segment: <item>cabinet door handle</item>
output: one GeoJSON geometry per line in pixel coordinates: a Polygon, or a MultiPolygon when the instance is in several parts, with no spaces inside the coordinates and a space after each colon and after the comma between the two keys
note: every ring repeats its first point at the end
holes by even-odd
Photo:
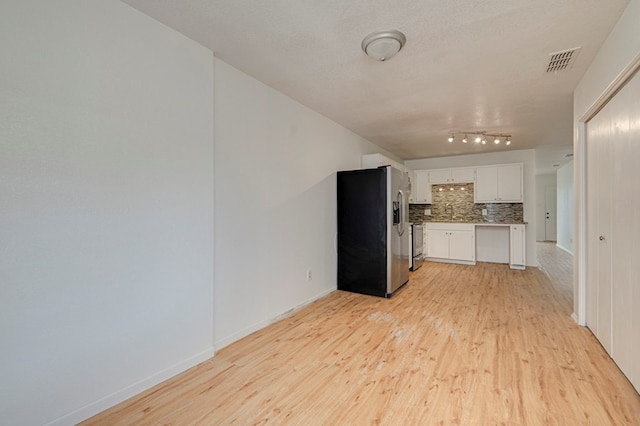
{"type": "Polygon", "coordinates": [[[605,237],[601,235],[599,237],[600,242],[601,241],[605,240],[605,237]]]}

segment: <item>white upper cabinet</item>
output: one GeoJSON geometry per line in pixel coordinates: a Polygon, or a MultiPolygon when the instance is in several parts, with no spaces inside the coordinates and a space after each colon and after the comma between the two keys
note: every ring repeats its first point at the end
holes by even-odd
{"type": "Polygon", "coordinates": [[[429,170],[429,178],[430,184],[464,183],[475,182],[475,168],[471,167],[469,168],[438,169],[433,170],[429,170]]]}
{"type": "Polygon", "coordinates": [[[412,185],[413,203],[431,204],[432,200],[431,189],[431,185],[429,179],[429,170],[418,170],[413,173],[415,177],[412,185]]]}
{"type": "Polygon", "coordinates": [[[523,166],[521,163],[492,166],[484,166],[476,168],[476,177],[474,195],[476,203],[504,203],[508,202],[515,203],[519,203],[523,202],[523,166]]]}
{"type": "Polygon", "coordinates": [[[437,184],[448,183],[451,177],[450,169],[441,169],[437,170],[428,170],[429,179],[430,183],[437,184]]]}
{"type": "Polygon", "coordinates": [[[407,167],[406,166],[406,171],[408,175],[409,181],[411,185],[411,189],[409,195],[409,203],[414,203],[417,189],[415,176],[415,172],[411,169],[407,167]]]}

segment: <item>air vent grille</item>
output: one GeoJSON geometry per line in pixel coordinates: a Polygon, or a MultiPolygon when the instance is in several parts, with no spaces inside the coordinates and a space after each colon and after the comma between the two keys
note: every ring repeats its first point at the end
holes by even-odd
{"type": "Polygon", "coordinates": [[[572,153],[567,153],[569,154],[565,154],[564,157],[565,158],[571,158],[575,155],[572,153]]]}
{"type": "Polygon", "coordinates": [[[559,52],[551,53],[549,63],[548,62],[546,73],[556,73],[570,68],[574,63],[579,51],[582,48],[579,47],[559,52]]]}

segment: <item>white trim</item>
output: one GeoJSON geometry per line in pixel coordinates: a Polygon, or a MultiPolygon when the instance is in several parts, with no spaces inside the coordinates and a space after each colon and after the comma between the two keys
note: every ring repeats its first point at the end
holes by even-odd
{"type": "Polygon", "coordinates": [[[328,295],[336,290],[336,287],[331,289],[327,289],[311,298],[292,308],[288,310],[283,313],[272,318],[270,322],[271,324],[281,320],[289,317],[298,311],[307,306],[315,301],[320,299],[328,295]]]}
{"type": "Polygon", "coordinates": [[[572,318],[574,322],[578,323],[578,319],[576,314],[575,312],[571,314],[571,318],[572,318]]]}
{"type": "Polygon", "coordinates": [[[605,89],[600,95],[584,113],[580,118],[578,122],[586,123],[595,116],[616,93],[634,74],[640,67],[640,52],[623,69],[605,89]]]}
{"type": "Polygon", "coordinates": [[[561,250],[573,256],[573,252],[559,244],[556,243],[556,247],[561,250]]]}
{"type": "Polygon", "coordinates": [[[573,261],[574,269],[574,288],[578,288],[574,293],[574,311],[577,315],[576,322],[581,325],[586,325],[586,241],[587,228],[586,215],[587,210],[586,189],[586,123],[578,122],[578,138],[577,145],[574,149],[575,168],[574,173],[574,207],[577,215],[577,219],[574,224],[574,239],[576,254],[573,261]]]}
{"type": "Polygon", "coordinates": [[[441,258],[425,257],[424,260],[433,262],[444,263],[448,263],[466,265],[472,266],[476,265],[476,261],[471,261],[452,259],[441,258]]]}
{"type": "Polygon", "coordinates": [[[197,365],[209,359],[214,356],[214,349],[210,348],[195,355],[153,375],[106,396],[46,424],[50,426],[76,424],[93,416],[148,389],[197,365]]]}
{"type": "Polygon", "coordinates": [[[331,289],[326,289],[312,297],[293,307],[276,315],[265,321],[261,321],[243,329],[214,343],[215,350],[218,351],[223,348],[249,335],[266,327],[275,322],[288,317],[297,311],[310,304],[326,296],[336,290],[336,288],[329,288],[331,289]]]}

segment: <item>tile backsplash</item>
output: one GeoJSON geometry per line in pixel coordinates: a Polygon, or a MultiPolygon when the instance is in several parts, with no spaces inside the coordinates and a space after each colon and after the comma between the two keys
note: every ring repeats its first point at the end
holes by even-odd
{"type": "Polygon", "coordinates": [[[474,204],[474,183],[465,184],[446,184],[432,185],[432,204],[411,204],[409,210],[410,222],[441,222],[446,221],[462,222],[517,223],[523,222],[523,203],[490,203],[474,204]],[[425,209],[431,209],[431,215],[424,215],[425,209]],[[482,215],[482,209],[487,209],[487,215],[482,215]]]}

